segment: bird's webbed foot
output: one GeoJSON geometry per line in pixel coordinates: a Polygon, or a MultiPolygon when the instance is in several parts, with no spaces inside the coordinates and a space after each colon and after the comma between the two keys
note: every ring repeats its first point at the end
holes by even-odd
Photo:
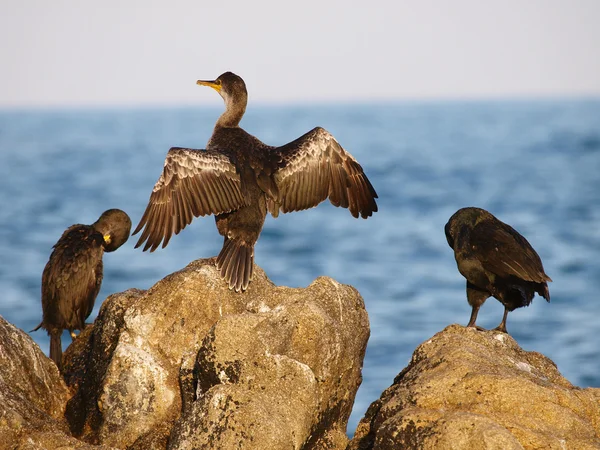
{"type": "Polygon", "coordinates": [[[479,331],[488,331],[488,330],[480,326],[474,324],[470,324],[470,322],[466,327],[474,328],[479,331]]]}
{"type": "Polygon", "coordinates": [[[501,332],[507,334],[508,334],[505,324],[500,324],[500,325],[493,329],[492,331],[496,331],[501,332]]]}

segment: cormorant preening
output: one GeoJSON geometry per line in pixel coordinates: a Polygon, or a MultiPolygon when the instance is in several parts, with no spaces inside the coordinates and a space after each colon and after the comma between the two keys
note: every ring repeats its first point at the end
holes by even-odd
{"type": "Polygon", "coordinates": [[[127,241],[131,227],[131,220],[126,213],[118,209],[112,209],[104,212],[93,225],[76,224],[69,227],[54,246],[54,249],[43,272],[41,289],[42,297],[43,320],[34,331],[41,327],[47,330],[50,337],[50,357],[61,370],[62,355],[61,336],[64,329],[69,330],[73,339],[75,337],[74,330],[82,330],[85,326],[85,321],[92,311],[96,297],[100,289],[103,276],[102,253],[114,251],[127,241]]]}
{"type": "Polygon", "coordinates": [[[472,308],[470,320],[467,326],[474,327],[479,309],[489,296],[493,296],[503,304],[505,309],[502,321],[496,330],[506,332],[506,321],[508,312],[520,307],[529,306],[536,292],[550,302],[550,295],[546,281],[553,281],[545,274],[541,259],[526,239],[510,226],[502,222],[488,212],[480,208],[468,207],[459,210],[451,217],[445,227],[445,233],[449,245],[454,251],[459,272],[466,278],[467,299],[472,308]]]}
{"type": "Polygon", "coordinates": [[[147,241],[143,249],[153,251],[162,243],[163,248],[167,245],[173,233],[177,234],[196,217],[214,213],[218,231],[224,238],[224,243],[215,264],[230,287],[238,292],[246,289],[251,279],[255,244],[261,232],[267,212],[276,218],[280,210],[284,213],[312,208],[328,198],[333,205],[348,208],[353,216],[367,218],[377,211],[376,192],[357,161],[343,149],[331,134],[319,126],[294,141],[280,147],[268,146],[238,126],[248,104],[246,87],[242,78],[230,72],[226,72],[213,81],[198,81],[196,84],[213,87],[225,101],[225,111],[219,118],[205,150],[171,148],[167,154],[162,174],[155,185],[145,212],[133,234],[144,228],[135,248],[147,241]]]}

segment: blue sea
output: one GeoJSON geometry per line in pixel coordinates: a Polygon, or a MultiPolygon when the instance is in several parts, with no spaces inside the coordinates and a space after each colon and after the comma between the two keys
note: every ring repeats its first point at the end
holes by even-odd
{"type": "MultiPolygon", "coordinates": [[[[379,212],[368,220],[354,219],[348,211],[325,203],[314,209],[268,219],[256,249],[256,261],[276,284],[303,288],[322,274],[356,287],[363,296],[369,314],[371,334],[364,363],[363,378],[348,429],[350,435],[368,407],[408,363],[415,347],[451,323],[467,324],[470,314],[464,284],[444,235],[445,222],[459,207],[474,206],[485,208],[523,233],[540,255],[550,277],[551,304],[536,296],[531,306],[509,314],[508,331],[525,350],[541,352],[556,362],[562,374],[577,386],[600,386],[600,99],[575,99],[571,100],[431,102],[289,106],[249,106],[241,126],[272,146],[286,143],[318,125],[328,129],[361,164],[379,194],[379,212]]],[[[55,243],[67,227],[75,223],[92,224],[105,209],[122,208],[137,225],[170,146],[204,148],[223,106],[208,108],[37,110],[0,110],[0,315],[24,330],[32,330],[41,320],[40,291],[41,273],[55,243]]],[[[166,247],[151,254],[134,249],[135,236],[115,253],[104,255],[105,277],[91,320],[108,294],[132,288],[145,289],[197,258],[215,256],[223,243],[210,216],[196,220],[166,247]]],[[[503,307],[491,298],[480,311],[478,324],[491,329],[500,323],[503,307]]],[[[43,330],[30,334],[47,354],[48,337],[43,330]]]]}

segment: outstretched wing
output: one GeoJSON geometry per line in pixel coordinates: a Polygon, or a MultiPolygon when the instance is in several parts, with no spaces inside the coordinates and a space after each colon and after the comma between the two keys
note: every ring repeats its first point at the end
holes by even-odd
{"type": "Polygon", "coordinates": [[[540,257],[525,238],[510,226],[498,220],[485,220],[476,225],[472,231],[470,242],[473,247],[473,251],[485,269],[501,277],[514,276],[527,281],[541,283],[552,280],[545,273],[540,257]]]}
{"type": "Polygon", "coordinates": [[[280,161],[273,176],[279,192],[277,198],[269,204],[270,212],[276,217],[280,208],[284,213],[302,210],[314,207],[328,198],[333,205],[348,208],[353,216],[367,218],[377,211],[376,192],[360,165],[348,152],[344,150],[331,134],[322,128],[317,127],[294,141],[273,150],[279,154],[280,161]]]}
{"type": "Polygon", "coordinates": [[[162,243],[163,248],[167,245],[173,233],[177,234],[196,217],[212,214],[220,214],[232,211],[246,205],[241,190],[241,182],[235,166],[227,156],[214,150],[200,150],[180,148],[171,148],[166,156],[163,172],[154,187],[147,207],[133,235],[144,229],[135,247],[139,247],[146,241],[143,251],[153,251],[162,243]]]}

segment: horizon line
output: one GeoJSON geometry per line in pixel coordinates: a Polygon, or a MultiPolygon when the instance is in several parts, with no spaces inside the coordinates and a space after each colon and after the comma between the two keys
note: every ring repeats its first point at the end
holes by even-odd
{"type": "MultiPolygon", "coordinates": [[[[378,97],[334,98],[279,100],[249,100],[249,108],[294,107],[327,106],[348,105],[365,106],[408,104],[461,103],[504,103],[569,101],[600,101],[600,92],[591,92],[589,93],[513,94],[466,95],[462,96],[445,95],[439,96],[400,96],[392,98],[378,97]]],[[[122,102],[104,102],[28,103],[30,102],[0,104],[0,112],[17,111],[71,110],[142,109],[185,109],[189,108],[200,109],[221,109],[221,103],[207,105],[209,104],[187,101],[176,101],[122,102]]]]}

